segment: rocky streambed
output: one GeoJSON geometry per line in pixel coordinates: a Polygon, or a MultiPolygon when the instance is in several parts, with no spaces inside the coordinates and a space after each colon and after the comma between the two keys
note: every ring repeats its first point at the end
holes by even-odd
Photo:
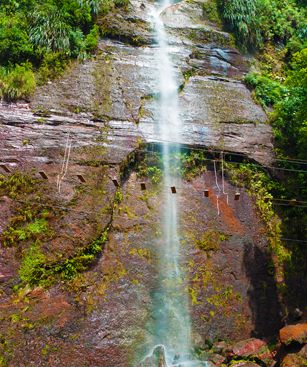
{"type": "MultiPolygon", "coordinates": [[[[155,154],[161,139],[157,131],[155,117],[158,97],[156,84],[157,69],[153,61],[155,52],[149,14],[154,4],[150,2],[131,1],[129,10],[98,20],[107,37],[100,41],[98,54],[93,59],[71,65],[64,76],[39,88],[31,101],[0,105],[0,160],[4,183],[0,188],[0,296],[0,366],[77,366],[124,367],[137,365],[143,357],[151,338],[151,295],[157,285],[156,252],[162,246],[160,217],[163,206],[163,191],[169,189],[160,184],[155,154]],[[156,167],[154,174],[147,171],[150,166],[156,167]],[[146,183],[146,190],[141,190],[141,183],[146,183]]],[[[274,356],[262,340],[252,339],[252,352],[238,352],[234,343],[244,339],[269,337],[282,326],[278,291],[270,267],[271,261],[264,224],[260,220],[252,198],[241,188],[239,201],[233,200],[237,189],[225,177],[225,190],[230,196],[222,195],[219,204],[221,214],[217,216],[216,181],[211,160],[205,170],[190,164],[190,176],[184,178],[177,193],[181,216],[181,235],[182,249],[188,261],[182,265],[187,275],[195,351],[213,367],[238,361],[234,366],[272,365],[274,356]],[[202,193],[205,187],[211,194],[206,198],[202,193]]],[[[180,85],[181,118],[184,125],[180,143],[184,146],[205,151],[211,156],[222,151],[268,166],[273,162],[272,133],[264,112],[253,100],[242,80],[249,67],[249,60],[236,50],[230,35],[207,23],[203,17],[201,1],[183,1],[165,10],[163,18],[170,36],[171,53],[180,85]]]]}

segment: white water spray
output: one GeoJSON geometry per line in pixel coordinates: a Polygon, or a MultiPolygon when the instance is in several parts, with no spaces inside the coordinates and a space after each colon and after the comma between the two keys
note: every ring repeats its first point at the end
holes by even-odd
{"type": "Polygon", "coordinates": [[[192,358],[191,353],[192,348],[191,341],[191,325],[190,321],[188,296],[184,279],[185,275],[180,266],[181,259],[180,252],[180,243],[178,223],[178,212],[177,195],[171,193],[170,187],[178,185],[180,178],[172,170],[171,164],[172,155],[180,153],[180,147],[178,143],[182,126],[180,118],[178,98],[178,84],[174,67],[171,60],[170,47],[167,41],[167,36],[161,15],[165,9],[172,4],[167,0],[162,3],[152,14],[153,27],[155,31],[157,44],[156,54],[157,60],[159,88],[158,129],[161,140],[167,142],[174,142],[170,144],[165,142],[162,146],[162,155],[164,171],[164,185],[168,190],[165,194],[165,205],[162,218],[163,224],[163,242],[159,254],[159,286],[153,296],[153,317],[154,323],[153,332],[153,348],[145,358],[141,366],[173,367],[178,366],[186,367],[207,366],[206,362],[201,362],[192,358]]]}

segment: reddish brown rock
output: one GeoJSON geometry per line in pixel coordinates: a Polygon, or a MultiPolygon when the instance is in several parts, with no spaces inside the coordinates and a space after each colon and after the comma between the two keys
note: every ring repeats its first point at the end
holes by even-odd
{"type": "Polygon", "coordinates": [[[254,338],[251,338],[237,343],[232,347],[232,351],[233,355],[245,357],[254,356],[266,362],[269,362],[273,358],[271,353],[266,343],[262,340],[254,338]]]}
{"type": "Polygon", "coordinates": [[[229,345],[224,341],[220,341],[215,343],[214,343],[213,347],[215,352],[222,355],[226,355],[227,353],[231,351],[231,349],[229,345]]]}
{"type": "Polygon", "coordinates": [[[219,354],[214,354],[210,356],[209,360],[213,363],[215,367],[220,367],[223,363],[225,361],[225,357],[219,354]]]}
{"type": "Polygon", "coordinates": [[[302,323],[300,324],[284,326],[279,332],[280,341],[284,344],[287,345],[294,341],[295,342],[302,343],[306,343],[307,337],[307,323],[302,323]]]}

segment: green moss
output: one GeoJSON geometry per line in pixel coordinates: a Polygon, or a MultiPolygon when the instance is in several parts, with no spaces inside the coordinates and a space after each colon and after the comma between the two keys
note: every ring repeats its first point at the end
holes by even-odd
{"type": "Polygon", "coordinates": [[[33,207],[33,204],[22,203],[24,204],[17,208],[15,216],[10,218],[9,226],[1,235],[1,239],[5,246],[17,246],[29,240],[35,241],[43,238],[47,238],[53,235],[53,233],[49,227],[48,222],[46,218],[49,216],[49,211],[42,209],[40,205],[33,207]]]}
{"type": "Polygon", "coordinates": [[[40,219],[36,219],[32,222],[21,228],[19,228],[15,229],[10,227],[9,230],[4,233],[4,238],[5,236],[6,240],[10,237],[11,243],[15,240],[17,241],[15,242],[22,241],[23,241],[40,234],[45,233],[48,231],[48,222],[43,218],[38,218],[40,219]]]}
{"type": "Polygon", "coordinates": [[[149,249],[145,248],[132,248],[129,250],[129,254],[133,256],[138,256],[147,260],[147,261],[151,261],[152,255],[151,251],[149,249]]]}
{"type": "Polygon", "coordinates": [[[39,243],[32,244],[23,258],[19,272],[20,278],[23,285],[28,284],[31,286],[48,286],[52,284],[57,280],[67,281],[72,279],[81,272],[87,270],[93,263],[96,259],[108,237],[109,227],[104,230],[104,231],[98,238],[85,247],[81,249],[74,255],[66,259],[62,262],[52,263],[48,263],[45,256],[42,252],[39,243]]]}
{"type": "Polygon", "coordinates": [[[113,72],[112,67],[112,59],[110,55],[106,55],[103,63],[103,60],[97,64],[95,69],[92,74],[94,79],[95,91],[96,89],[95,98],[92,104],[92,110],[95,115],[105,115],[112,111],[112,101],[111,97],[112,87],[112,76],[113,72]]]}
{"type": "Polygon", "coordinates": [[[192,305],[196,305],[205,303],[210,310],[208,314],[203,318],[207,322],[218,314],[223,314],[227,313],[229,318],[229,310],[232,306],[242,302],[242,298],[240,294],[233,290],[232,285],[221,284],[219,276],[219,270],[213,267],[211,260],[208,260],[204,266],[197,266],[192,259],[189,263],[189,270],[193,275],[189,289],[189,293],[192,305]],[[201,297],[204,289],[206,290],[204,299],[201,297]]]}
{"type": "Polygon", "coordinates": [[[37,243],[31,245],[29,249],[27,250],[26,254],[23,258],[19,271],[19,275],[22,282],[32,285],[36,283],[38,280],[43,279],[45,271],[43,265],[45,262],[45,257],[41,252],[39,244],[37,243]]]}
{"type": "Polygon", "coordinates": [[[226,236],[225,235],[214,230],[213,230],[208,229],[210,230],[208,230],[202,234],[200,238],[195,239],[195,243],[197,247],[204,251],[208,252],[213,251],[218,251],[220,247],[220,243],[225,240],[226,240],[226,236]]]}
{"type": "Polygon", "coordinates": [[[232,36],[221,32],[216,31],[213,29],[205,28],[202,28],[198,29],[191,29],[187,31],[187,37],[191,40],[197,42],[211,43],[211,42],[216,44],[220,46],[233,46],[234,44],[234,40],[232,36]]]}
{"type": "Polygon", "coordinates": [[[0,195],[6,195],[13,199],[19,198],[26,194],[30,194],[34,192],[37,188],[39,181],[31,176],[17,171],[12,174],[8,175],[4,175],[0,174],[0,195]]]}

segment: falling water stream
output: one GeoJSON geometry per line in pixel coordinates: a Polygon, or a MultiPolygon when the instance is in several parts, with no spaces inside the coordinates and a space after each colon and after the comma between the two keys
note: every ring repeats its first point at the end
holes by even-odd
{"type": "MultiPolygon", "coordinates": [[[[158,71],[159,105],[157,118],[159,134],[162,141],[174,143],[162,143],[162,156],[164,172],[164,181],[163,186],[169,188],[165,195],[165,204],[162,215],[163,228],[162,232],[163,242],[159,249],[158,259],[159,273],[159,285],[152,297],[153,308],[152,317],[154,321],[153,332],[153,342],[151,352],[145,357],[143,366],[171,367],[175,366],[186,367],[207,366],[206,362],[200,362],[191,356],[192,347],[191,342],[191,326],[189,313],[188,296],[184,279],[185,275],[181,265],[183,259],[180,254],[180,245],[178,217],[178,200],[177,195],[171,193],[170,187],[178,185],[180,179],[174,171],[171,161],[174,154],[180,153],[180,147],[178,143],[182,125],[179,112],[178,91],[178,83],[171,57],[167,34],[161,16],[164,10],[172,4],[168,0],[164,0],[152,14],[152,20],[157,43],[156,54],[156,59],[158,71]]],[[[177,172],[179,167],[175,167],[177,172]]]]}

